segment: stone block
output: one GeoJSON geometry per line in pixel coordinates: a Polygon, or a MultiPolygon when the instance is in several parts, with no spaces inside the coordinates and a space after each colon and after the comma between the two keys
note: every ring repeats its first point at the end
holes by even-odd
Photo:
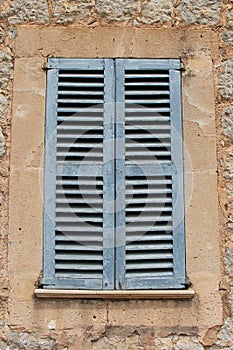
{"type": "Polygon", "coordinates": [[[215,344],[208,349],[210,350],[228,350],[232,349],[233,330],[233,322],[231,318],[226,318],[226,319],[217,336],[217,340],[215,344]]]}
{"type": "Polygon", "coordinates": [[[82,22],[87,20],[91,14],[91,10],[95,4],[94,0],[86,0],[82,1],[78,0],[73,0],[69,1],[65,0],[52,0],[52,3],[53,15],[56,19],[57,23],[64,24],[66,24],[74,22],[82,22]]]}
{"type": "Polygon", "coordinates": [[[140,22],[147,24],[159,23],[164,23],[170,21],[172,16],[173,10],[173,4],[172,0],[143,0],[141,6],[140,22]]]}
{"type": "Polygon", "coordinates": [[[2,157],[4,155],[5,151],[5,138],[2,132],[2,128],[0,126],[0,157],[2,157]]]}
{"type": "Polygon", "coordinates": [[[191,24],[213,25],[218,23],[219,19],[220,12],[222,4],[222,0],[182,0],[177,8],[178,13],[186,23],[191,24]]]}
{"type": "Polygon", "coordinates": [[[220,69],[218,77],[218,86],[219,92],[222,97],[226,99],[229,99],[233,97],[233,78],[232,80],[233,72],[233,59],[231,58],[222,63],[220,69]]]}
{"type": "Polygon", "coordinates": [[[225,264],[226,272],[229,276],[229,274],[233,274],[233,249],[231,248],[227,248],[225,256],[225,264]]]}
{"type": "Polygon", "coordinates": [[[222,39],[224,40],[225,44],[230,46],[232,49],[233,45],[233,10],[231,9],[232,10],[227,10],[225,20],[225,27],[223,28],[222,35],[222,39]]]}
{"type": "Polygon", "coordinates": [[[223,112],[222,119],[222,125],[223,131],[226,136],[229,136],[232,141],[233,141],[233,106],[226,106],[223,112]]]}
{"type": "Polygon", "coordinates": [[[42,0],[38,1],[34,0],[15,0],[9,2],[8,6],[1,12],[1,18],[8,20],[9,24],[14,25],[23,23],[28,22],[36,22],[45,23],[49,21],[48,4],[46,0],[42,0]]]}
{"type": "Polygon", "coordinates": [[[103,18],[107,20],[112,22],[121,21],[126,21],[131,19],[135,15],[137,8],[137,0],[115,0],[114,3],[110,0],[97,0],[96,7],[98,14],[103,18]]]}

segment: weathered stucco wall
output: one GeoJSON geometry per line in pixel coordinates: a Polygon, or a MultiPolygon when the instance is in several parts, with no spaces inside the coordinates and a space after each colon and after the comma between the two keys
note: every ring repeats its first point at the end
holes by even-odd
{"type": "Polygon", "coordinates": [[[59,1],[1,0],[0,43],[0,139],[1,203],[0,278],[0,349],[23,349],[27,350],[42,349],[76,350],[81,349],[195,349],[227,350],[233,348],[233,215],[233,151],[232,147],[233,135],[233,58],[233,2],[217,0],[174,1],[166,0],[114,0],[59,1]],[[41,69],[49,55],[61,56],[84,57],[118,56],[127,57],[181,57],[186,66],[183,76],[184,123],[185,139],[195,169],[192,202],[187,215],[187,270],[196,291],[196,297],[191,301],[102,301],[38,300],[33,295],[34,283],[38,278],[41,269],[42,241],[42,202],[40,194],[39,177],[43,148],[44,120],[45,74],[41,69]],[[91,40],[77,40],[77,32],[84,39],[87,32],[96,33],[91,40]],[[203,231],[201,235],[195,228],[199,221],[203,231]],[[109,41],[115,30],[116,41],[109,41]],[[156,48],[149,45],[156,37],[156,48]],[[216,175],[218,180],[218,199],[216,192],[216,175]],[[11,167],[11,186],[9,190],[10,163],[11,167]],[[9,223],[9,193],[10,197],[10,228],[9,223]],[[201,251],[201,245],[206,242],[205,250],[201,251]],[[159,32],[155,35],[154,28],[159,28],[159,32]]]}

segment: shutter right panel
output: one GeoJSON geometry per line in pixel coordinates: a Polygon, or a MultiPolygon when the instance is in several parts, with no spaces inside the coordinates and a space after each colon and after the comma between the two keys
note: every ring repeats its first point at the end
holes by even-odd
{"type": "MultiPolygon", "coordinates": [[[[184,265],[184,256],[183,227],[178,233],[174,224],[177,220],[174,216],[176,212],[175,208],[176,184],[178,178],[173,153],[175,149],[172,138],[174,134],[172,118],[182,119],[180,113],[176,107],[176,115],[173,115],[173,105],[171,87],[171,67],[174,61],[162,60],[123,60],[118,64],[124,67],[123,88],[119,86],[119,90],[123,92],[124,114],[125,162],[123,171],[125,175],[124,193],[125,209],[124,218],[125,222],[124,229],[124,246],[120,243],[121,256],[124,256],[125,268],[118,268],[120,285],[127,289],[149,289],[184,288],[184,269],[179,268],[184,265]],[[175,253],[178,245],[180,254],[175,253]]],[[[123,242],[122,224],[115,241],[123,242]]],[[[179,63],[175,60],[176,64],[179,68],[179,63]]],[[[174,102],[180,104],[180,100],[174,102]]],[[[179,159],[183,157],[181,152],[179,159]]],[[[118,118],[122,118],[119,113],[118,118]]],[[[121,263],[117,260],[117,265],[121,263]]],[[[176,88],[180,88],[177,84],[176,88]]]]}

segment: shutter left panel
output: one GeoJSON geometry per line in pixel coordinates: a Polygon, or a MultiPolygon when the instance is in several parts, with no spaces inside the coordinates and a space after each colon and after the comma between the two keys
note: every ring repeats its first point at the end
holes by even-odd
{"type": "Polygon", "coordinates": [[[46,233],[54,236],[53,257],[53,274],[43,282],[46,288],[59,288],[68,289],[72,288],[85,289],[103,289],[103,238],[104,232],[103,195],[104,189],[103,168],[104,146],[104,60],[74,59],[51,59],[50,63],[58,70],[56,104],[56,150],[55,199],[54,232],[46,233]]]}

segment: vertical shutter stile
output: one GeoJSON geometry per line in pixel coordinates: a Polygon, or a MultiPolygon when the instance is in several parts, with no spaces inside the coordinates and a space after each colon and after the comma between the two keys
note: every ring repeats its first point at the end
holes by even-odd
{"type": "Polygon", "coordinates": [[[58,78],[58,69],[50,69],[47,74],[47,93],[46,116],[46,124],[45,147],[45,170],[44,193],[44,238],[44,253],[43,257],[44,263],[44,279],[48,279],[54,276],[55,266],[54,254],[55,248],[55,206],[56,200],[55,196],[56,188],[56,132],[57,121],[56,119],[57,109],[57,100],[58,78]]]}
{"type": "Polygon", "coordinates": [[[180,70],[170,69],[170,87],[171,109],[171,147],[173,158],[172,168],[173,182],[172,186],[173,200],[173,227],[174,245],[173,249],[174,253],[174,273],[177,277],[177,279],[183,286],[185,283],[185,237],[184,214],[184,182],[183,175],[184,171],[183,166],[183,141],[181,101],[181,85],[180,70]]]}
{"type": "Polygon", "coordinates": [[[115,238],[114,234],[115,220],[115,190],[114,157],[114,137],[115,127],[114,123],[115,105],[114,101],[115,99],[115,77],[114,64],[112,59],[105,59],[105,68],[104,91],[105,91],[104,98],[104,130],[103,153],[103,289],[114,289],[115,281],[114,282],[115,274],[115,268],[114,264],[115,258],[115,238]]]}
{"type": "Polygon", "coordinates": [[[115,139],[116,147],[116,216],[116,229],[115,227],[116,243],[116,289],[125,289],[125,266],[126,262],[125,247],[126,242],[125,229],[125,160],[125,128],[124,121],[125,117],[124,94],[124,60],[119,58],[116,62],[116,141],[115,139]]]}

